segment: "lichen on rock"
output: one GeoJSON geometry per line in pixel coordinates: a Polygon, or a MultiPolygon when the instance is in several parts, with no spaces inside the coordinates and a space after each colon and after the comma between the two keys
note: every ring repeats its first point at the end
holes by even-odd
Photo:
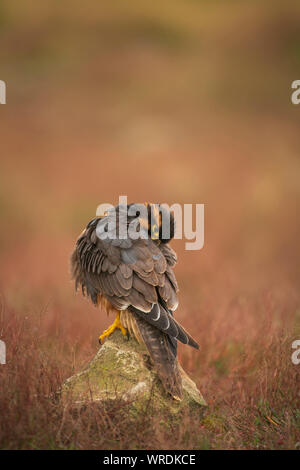
{"type": "Polygon", "coordinates": [[[119,331],[115,331],[101,347],[86,369],[67,379],[62,387],[61,395],[64,399],[71,398],[73,403],[80,405],[89,401],[107,403],[117,400],[128,402],[137,410],[150,400],[155,409],[168,408],[171,414],[176,414],[185,407],[193,411],[201,413],[207,405],[196,385],[187,375],[180,366],[184,396],[182,401],[176,401],[166,393],[158,377],[145,348],[137,343],[132,337],[128,341],[119,331]]]}

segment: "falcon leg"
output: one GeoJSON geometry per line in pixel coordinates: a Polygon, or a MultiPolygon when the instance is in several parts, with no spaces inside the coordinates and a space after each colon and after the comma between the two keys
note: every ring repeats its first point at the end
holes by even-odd
{"type": "Polygon", "coordinates": [[[103,344],[103,340],[111,335],[116,329],[120,329],[123,335],[128,337],[128,335],[127,331],[122,325],[120,319],[120,313],[118,312],[115,320],[113,324],[106,329],[100,336],[99,339],[99,343],[102,344],[103,344]]]}

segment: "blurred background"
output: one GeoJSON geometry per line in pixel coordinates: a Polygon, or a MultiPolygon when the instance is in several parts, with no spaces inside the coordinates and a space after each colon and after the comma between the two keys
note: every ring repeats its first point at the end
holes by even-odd
{"type": "MultiPolygon", "coordinates": [[[[98,334],[111,322],[79,295],[75,296],[69,277],[69,257],[77,237],[102,202],[117,203],[119,195],[127,195],[130,202],[205,203],[205,245],[201,251],[184,251],[184,241],[177,240],[172,244],[179,256],[176,272],[181,291],[177,316],[203,345],[202,356],[196,360],[193,352],[180,349],[184,365],[195,375],[202,390],[213,396],[212,376],[224,394],[233,354],[239,360],[247,342],[261,333],[264,324],[281,325],[295,336],[300,319],[299,298],[300,267],[299,258],[299,227],[300,178],[299,133],[300,107],[291,103],[291,83],[300,77],[300,3],[291,1],[169,0],[162,2],[121,1],[107,2],[50,1],[36,2],[2,0],[0,7],[0,78],[7,84],[7,104],[0,106],[0,205],[1,221],[0,244],[0,287],[4,303],[20,317],[43,313],[47,333],[80,344],[88,359],[97,349],[98,334]]],[[[287,348],[287,363],[291,353],[287,348]]]]}

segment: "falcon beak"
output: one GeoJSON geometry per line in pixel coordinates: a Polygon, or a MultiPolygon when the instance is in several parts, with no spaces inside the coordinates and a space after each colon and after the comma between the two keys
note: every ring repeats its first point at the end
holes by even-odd
{"type": "Polygon", "coordinates": [[[159,231],[158,226],[157,224],[153,224],[151,227],[151,238],[154,240],[158,240],[159,238],[159,231]]]}
{"type": "Polygon", "coordinates": [[[157,204],[153,204],[151,208],[152,210],[152,215],[151,220],[153,216],[153,220],[154,219],[152,224],[151,225],[151,238],[154,240],[158,240],[159,238],[159,225],[160,217],[159,208],[157,204]]]}

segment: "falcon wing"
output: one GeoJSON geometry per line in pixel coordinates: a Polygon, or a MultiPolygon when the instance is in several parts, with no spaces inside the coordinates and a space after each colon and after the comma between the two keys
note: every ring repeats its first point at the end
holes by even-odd
{"type": "Polygon", "coordinates": [[[96,228],[99,219],[93,219],[79,238],[71,260],[72,275],[75,280],[76,288],[81,285],[83,294],[90,296],[94,303],[98,304],[99,296],[104,296],[117,311],[128,309],[138,315],[146,321],[171,337],[191,346],[199,348],[197,343],[173,317],[172,313],[178,306],[177,293],[178,289],[177,282],[172,267],[176,262],[176,254],[167,244],[157,245],[151,239],[123,240],[101,240],[97,237],[96,228]],[[116,241],[121,242],[116,247],[116,241]]]}

